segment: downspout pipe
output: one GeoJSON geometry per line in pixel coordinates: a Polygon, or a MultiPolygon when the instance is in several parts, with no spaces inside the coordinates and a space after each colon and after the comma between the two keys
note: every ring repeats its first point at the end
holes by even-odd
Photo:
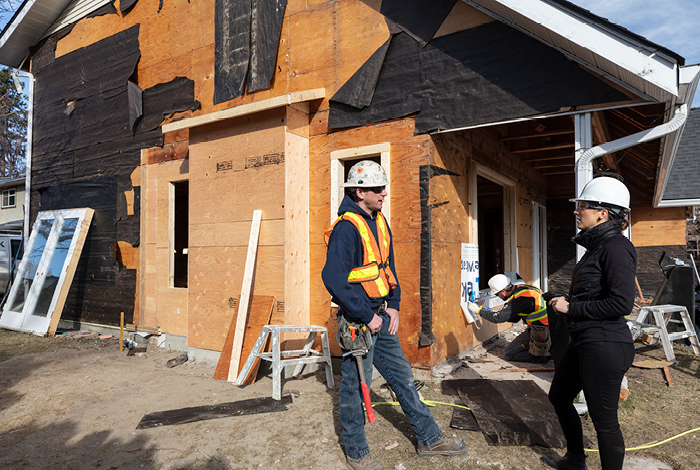
{"type": "Polygon", "coordinates": [[[575,169],[576,193],[577,197],[580,195],[585,185],[593,179],[593,168],[592,161],[604,155],[622,150],[633,146],[642,143],[657,139],[674,132],[678,130],[685,124],[688,114],[688,104],[683,104],[676,107],[673,117],[670,121],[653,128],[636,133],[586,150],[577,161],[575,169]]]}
{"type": "Polygon", "coordinates": [[[33,144],[33,124],[34,102],[34,89],[35,79],[32,73],[19,71],[15,74],[19,77],[27,78],[28,82],[28,86],[27,90],[28,100],[27,133],[25,163],[25,190],[24,213],[23,238],[23,246],[27,248],[30,231],[29,220],[30,216],[31,176],[33,144]]]}

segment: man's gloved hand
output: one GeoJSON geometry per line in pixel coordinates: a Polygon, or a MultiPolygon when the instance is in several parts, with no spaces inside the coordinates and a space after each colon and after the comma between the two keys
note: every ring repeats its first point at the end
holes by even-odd
{"type": "Polygon", "coordinates": [[[468,309],[472,314],[476,316],[480,314],[479,313],[481,309],[481,307],[476,304],[472,302],[469,302],[467,303],[468,309]]]}

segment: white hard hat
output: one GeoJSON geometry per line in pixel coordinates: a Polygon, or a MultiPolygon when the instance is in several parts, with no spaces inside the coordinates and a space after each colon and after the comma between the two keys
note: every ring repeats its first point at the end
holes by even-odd
{"type": "Polygon", "coordinates": [[[505,289],[511,284],[510,280],[506,275],[502,274],[497,274],[492,277],[488,282],[488,284],[491,290],[491,294],[495,295],[504,289],[505,289]]]}
{"type": "Polygon", "coordinates": [[[621,216],[624,215],[622,210],[629,211],[630,194],[628,189],[622,182],[615,178],[609,177],[597,177],[587,183],[583,189],[579,197],[570,199],[571,202],[585,201],[594,203],[600,206],[612,206],[613,209],[618,209],[617,215],[621,216]]]}
{"type": "Polygon", "coordinates": [[[352,166],[348,174],[347,181],[340,186],[345,187],[358,187],[362,188],[375,187],[379,187],[388,185],[388,181],[386,173],[382,166],[375,162],[370,160],[362,160],[352,166]]]}

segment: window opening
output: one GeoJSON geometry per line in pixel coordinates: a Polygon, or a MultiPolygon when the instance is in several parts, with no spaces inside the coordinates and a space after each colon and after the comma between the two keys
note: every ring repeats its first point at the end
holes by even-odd
{"type": "Polygon", "coordinates": [[[173,258],[172,262],[173,270],[173,287],[182,288],[188,288],[188,236],[189,222],[188,218],[189,200],[189,181],[173,182],[174,194],[173,223],[173,258]]]}
{"type": "Polygon", "coordinates": [[[350,168],[359,161],[364,160],[371,160],[383,166],[390,184],[386,187],[389,196],[384,202],[382,212],[385,218],[390,222],[390,211],[392,194],[390,188],[391,181],[390,168],[390,143],[383,143],[364,147],[341,150],[331,152],[331,205],[330,222],[332,223],[338,218],[338,209],[345,194],[344,188],[340,185],[346,181],[350,168]]]}

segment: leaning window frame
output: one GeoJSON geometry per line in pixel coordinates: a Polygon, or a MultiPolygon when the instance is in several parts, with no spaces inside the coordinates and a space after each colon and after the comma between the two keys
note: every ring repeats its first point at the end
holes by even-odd
{"type": "Polygon", "coordinates": [[[81,208],[53,211],[41,211],[37,216],[25,251],[0,318],[0,327],[21,331],[30,332],[39,336],[53,336],[57,327],[73,277],[94,211],[89,208],[81,208]],[[60,271],[60,275],[45,317],[33,315],[38,300],[49,272],[55,251],[64,222],[69,219],[77,219],[77,224],[60,271]],[[20,285],[19,280],[23,279],[37,236],[39,225],[46,220],[54,221],[44,247],[34,275],[32,279],[32,284],[27,293],[21,311],[15,311],[8,309],[13,305],[20,285]]]}

